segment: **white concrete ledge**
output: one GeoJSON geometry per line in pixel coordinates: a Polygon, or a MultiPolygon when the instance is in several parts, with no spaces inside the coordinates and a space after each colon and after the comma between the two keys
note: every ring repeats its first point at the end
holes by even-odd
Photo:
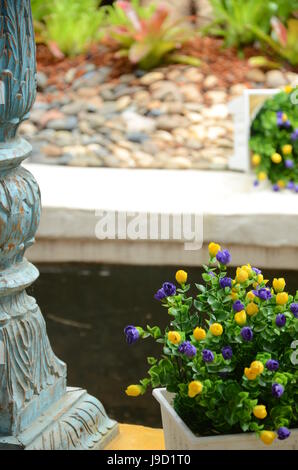
{"type": "Polygon", "coordinates": [[[96,239],[95,228],[98,218],[95,214],[95,210],[173,214],[203,214],[204,226],[204,243],[214,240],[233,250],[233,264],[248,262],[261,267],[298,269],[298,195],[286,191],[276,194],[270,189],[255,189],[252,185],[254,176],[235,172],[144,170],[110,169],[104,168],[78,168],[27,164],[26,167],[34,174],[40,185],[43,205],[43,213],[36,244],[28,252],[28,258],[34,262],[67,261],[141,264],[198,265],[206,261],[206,251],[184,251],[184,239],[179,242],[110,240],[100,241],[96,239]]]}

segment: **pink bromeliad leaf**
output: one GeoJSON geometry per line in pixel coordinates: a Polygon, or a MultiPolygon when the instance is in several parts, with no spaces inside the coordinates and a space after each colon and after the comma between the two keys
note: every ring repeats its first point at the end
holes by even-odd
{"type": "Polygon", "coordinates": [[[130,48],[129,55],[129,60],[133,63],[135,64],[141,61],[151,50],[151,45],[148,43],[137,43],[137,42],[130,48]]]}
{"type": "Polygon", "coordinates": [[[142,27],[140,20],[136,12],[128,1],[117,1],[116,5],[124,11],[127,17],[130,21],[136,30],[137,31],[141,31],[142,27]]]}
{"type": "Polygon", "coordinates": [[[160,4],[157,8],[151,19],[148,22],[148,30],[152,33],[158,33],[169,15],[169,11],[168,7],[164,4],[160,4]]]}
{"type": "Polygon", "coordinates": [[[288,33],[286,28],[277,17],[272,17],[271,20],[271,25],[277,37],[280,44],[285,47],[287,46],[288,38],[288,33]]]}
{"type": "Polygon", "coordinates": [[[58,59],[63,59],[65,56],[63,52],[60,49],[56,42],[52,41],[49,41],[48,43],[48,47],[53,56],[58,59]]]}

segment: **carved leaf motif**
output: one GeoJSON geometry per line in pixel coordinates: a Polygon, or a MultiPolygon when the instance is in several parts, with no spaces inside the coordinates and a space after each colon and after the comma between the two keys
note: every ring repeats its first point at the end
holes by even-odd
{"type": "Polygon", "coordinates": [[[29,246],[33,244],[40,217],[40,191],[37,183],[32,174],[22,167],[19,167],[12,172],[5,175],[5,177],[0,178],[0,247],[2,251],[0,259],[0,268],[6,267],[11,264],[22,259],[25,250],[29,246]]]}
{"type": "Polygon", "coordinates": [[[1,0],[0,5],[0,79],[4,85],[4,92],[5,104],[0,106],[0,142],[14,137],[20,123],[25,118],[32,106],[35,98],[36,90],[36,60],[34,35],[31,11],[30,0],[1,0]]]}
{"type": "Polygon", "coordinates": [[[2,209],[4,212],[9,213],[11,209],[12,199],[10,195],[9,191],[4,180],[0,180],[0,210],[2,209]]]}
{"type": "Polygon", "coordinates": [[[14,402],[17,409],[21,409],[24,404],[52,384],[60,377],[66,376],[66,366],[54,354],[51,348],[46,332],[46,327],[45,322],[37,305],[34,299],[30,297],[24,291],[9,298],[4,298],[0,299],[0,310],[1,314],[7,315],[11,318],[4,326],[0,328],[0,337],[4,344],[5,356],[5,364],[0,370],[0,401],[2,410],[9,407],[9,403],[14,402]]]}
{"type": "Polygon", "coordinates": [[[117,424],[109,419],[101,403],[96,399],[86,394],[85,397],[68,412],[61,416],[59,420],[55,422],[51,428],[46,430],[37,440],[27,447],[28,450],[87,450],[98,449],[103,439],[110,431],[117,424]]]}

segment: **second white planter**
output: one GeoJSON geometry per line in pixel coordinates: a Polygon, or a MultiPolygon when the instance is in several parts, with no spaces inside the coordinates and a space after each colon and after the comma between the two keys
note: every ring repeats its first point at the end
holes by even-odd
{"type": "Polygon", "coordinates": [[[291,430],[291,435],[287,440],[281,441],[276,439],[272,445],[268,446],[264,444],[254,433],[245,433],[229,435],[224,435],[205,437],[198,437],[192,433],[188,427],[179,416],[174,409],[172,405],[173,398],[173,394],[168,393],[165,388],[154,389],[153,394],[155,398],[160,404],[165,441],[166,450],[298,450],[298,429],[291,430]]]}

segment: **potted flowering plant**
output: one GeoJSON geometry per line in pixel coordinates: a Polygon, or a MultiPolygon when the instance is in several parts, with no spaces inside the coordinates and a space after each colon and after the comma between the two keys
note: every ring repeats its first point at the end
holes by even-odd
{"type": "Polygon", "coordinates": [[[285,291],[286,284],[284,278],[274,279],[271,288],[259,269],[247,265],[237,268],[233,278],[228,274],[227,266],[231,259],[229,251],[212,242],[209,246],[210,260],[202,276],[204,284],[195,284],[198,293],[193,296],[189,295],[190,286],[187,282],[187,273],[181,270],[176,273],[176,280],[180,287],[170,282],[165,282],[154,296],[167,310],[171,319],[169,327],[163,333],[158,326],[143,328],[130,325],[124,329],[128,344],[136,343],[140,339],[151,337],[163,346],[161,359],[149,357],[149,377],[141,380],[139,384],[127,386],[126,394],[133,397],[144,394],[150,385],[154,390],[154,394],[161,405],[166,445],[167,449],[209,449],[264,448],[271,443],[274,448],[298,448],[298,425],[297,358],[293,349],[298,330],[298,290],[294,297],[285,291]]]}
{"type": "Polygon", "coordinates": [[[273,191],[278,191],[285,188],[298,192],[298,108],[297,103],[298,89],[294,90],[291,86],[287,86],[284,90],[274,96],[266,101],[252,123],[251,130],[250,147],[253,153],[252,158],[252,164],[255,168],[257,179],[256,183],[269,179],[273,186],[273,191]]]}

